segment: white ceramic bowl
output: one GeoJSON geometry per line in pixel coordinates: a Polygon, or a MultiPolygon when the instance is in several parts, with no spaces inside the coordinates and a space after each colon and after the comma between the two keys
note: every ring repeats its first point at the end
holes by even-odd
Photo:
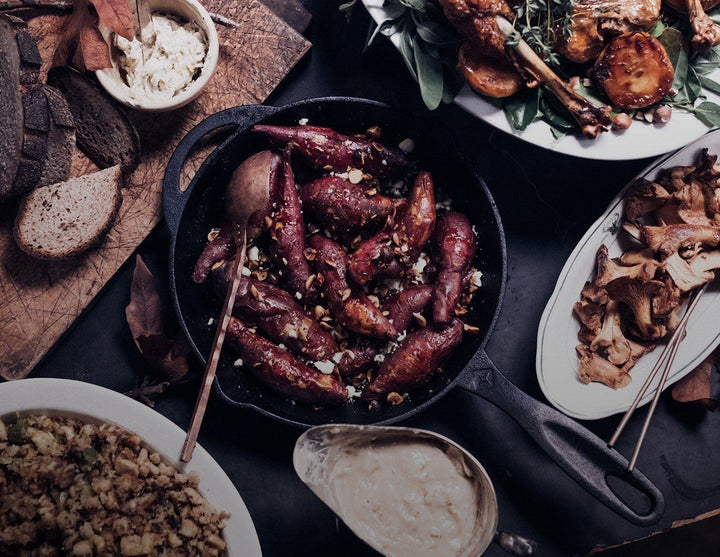
{"type": "MultiPolygon", "coordinates": [[[[181,107],[195,99],[202,91],[208,83],[215,71],[219,55],[219,46],[216,28],[207,10],[196,0],[148,0],[151,11],[174,15],[183,20],[195,22],[204,31],[208,41],[208,49],[203,67],[200,74],[185,90],[169,99],[154,101],[150,99],[137,99],[132,96],[130,89],[121,76],[115,59],[111,55],[112,67],[96,71],[96,76],[99,82],[110,95],[118,101],[131,108],[152,112],[161,112],[170,111],[181,107]]],[[[101,26],[102,35],[112,50],[114,35],[106,26],[101,26]]]]}
{"type": "Polygon", "coordinates": [[[165,456],[177,469],[187,471],[196,470],[199,474],[199,490],[215,508],[230,513],[224,532],[229,557],[261,557],[260,544],[250,514],[232,482],[208,452],[198,445],[190,463],[185,464],[178,461],[185,435],[179,427],[157,412],[138,402],[111,390],[88,383],[63,379],[33,378],[4,383],[0,383],[0,418],[9,418],[17,414],[21,416],[35,414],[73,417],[93,423],[110,422],[139,435],[145,444],[165,456]]]}

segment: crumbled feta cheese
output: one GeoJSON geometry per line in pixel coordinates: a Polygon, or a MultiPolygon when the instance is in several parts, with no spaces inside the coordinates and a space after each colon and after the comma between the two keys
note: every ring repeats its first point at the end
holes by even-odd
{"type": "Polygon", "coordinates": [[[349,399],[355,398],[359,398],[361,396],[362,392],[362,391],[357,389],[353,386],[348,384],[347,388],[348,396],[349,399]]]}
{"type": "Polygon", "coordinates": [[[234,361],[233,365],[235,368],[239,368],[243,366],[243,360],[239,358],[238,359],[234,361]]]}
{"type": "Polygon", "coordinates": [[[215,319],[211,317],[208,321],[208,326],[212,326],[215,322],[215,319]]]}
{"type": "Polygon", "coordinates": [[[289,338],[296,339],[298,338],[298,334],[296,329],[291,328],[287,330],[287,337],[289,338]]]}
{"type": "Polygon", "coordinates": [[[335,365],[333,362],[326,360],[324,361],[318,361],[314,362],[314,366],[323,374],[330,374],[334,371],[335,365]]]}
{"type": "Polygon", "coordinates": [[[247,251],[247,256],[250,261],[259,261],[260,259],[260,255],[259,248],[256,246],[251,246],[247,251]]]}
{"type": "Polygon", "coordinates": [[[241,272],[242,276],[251,276],[251,272],[249,268],[245,266],[244,265],[241,272]]]}
{"type": "Polygon", "coordinates": [[[302,294],[300,292],[296,292],[295,295],[296,299],[301,300],[302,298],[302,294]]]}
{"type": "Polygon", "coordinates": [[[279,345],[278,343],[278,348],[282,349],[283,350],[287,350],[287,348],[285,344],[281,343],[279,345]]]}
{"type": "Polygon", "coordinates": [[[309,121],[309,119],[305,117],[300,119],[299,118],[298,124],[302,126],[308,125],[309,121]]]}
{"type": "Polygon", "coordinates": [[[335,363],[340,363],[341,359],[342,359],[343,353],[341,352],[337,352],[339,353],[335,353],[332,358],[335,363]]]}
{"type": "Polygon", "coordinates": [[[398,145],[400,149],[406,153],[411,153],[414,149],[415,147],[415,143],[411,138],[407,138],[402,141],[398,145]]]}
{"type": "Polygon", "coordinates": [[[382,363],[384,360],[385,359],[385,355],[383,354],[378,354],[374,357],[374,361],[380,363],[382,363]]]}
{"type": "Polygon", "coordinates": [[[472,276],[471,280],[471,284],[472,284],[477,287],[481,287],[482,285],[482,279],[483,273],[479,270],[475,270],[472,276]]]}
{"type": "Polygon", "coordinates": [[[427,252],[421,252],[419,256],[417,261],[413,264],[412,269],[414,269],[418,274],[422,274],[429,261],[427,252]]]}
{"type": "Polygon", "coordinates": [[[399,342],[405,339],[407,335],[407,330],[405,330],[398,336],[397,341],[399,342]]]}

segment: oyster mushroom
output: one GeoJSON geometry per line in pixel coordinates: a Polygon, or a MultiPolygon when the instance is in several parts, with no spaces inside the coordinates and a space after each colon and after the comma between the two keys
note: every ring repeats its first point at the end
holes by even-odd
{"type": "Polygon", "coordinates": [[[660,207],[671,197],[667,190],[659,184],[650,181],[643,178],[638,178],[632,185],[624,200],[624,204],[625,216],[629,221],[636,222],[639,218],[656,210],[660,207]]]}
{"type": "Polygon", "coordinates": [[[704,273],[708,273],[716,269],[720,269],[720,250],[714,250],[699,253],[689,261],[689,265],[692,271],[697,274],[700,275],[704,273]]]}
{"type": "Polygon", "coordinates": [[[594,303],[599,305],[603,305],[607,304],[609,300],[605,289],[597,286],[591,282],[587,280],[581,293],[582,298],[584,298],[594,303]]]}
{"type": "Polygon", "coordinates": [[[661,282],[653,280],[649,281],[643,281],[626,277],[620,277],[606,287],[610,299],[626,304],[634,316],[634,323],[641,337],[646,340],[656,340],[663,337],[666,333],[666,327],[652,318],[652,297],[665,285],[661,282]]]}
{"type": "Polygon", "coordinates": [[[588,384],[591,382],[600,382],[614,389],[617,389],[625,386],[631,382],[631,378],[629,374],[591,350],[588,346],[582,344],[575,347],[580,359],[578,369],[578,376],[583,383],[588,384]]]}
{"type": "Polygon", "coordinates": [[[674,167],[662,169],[658,174],[655,181],[665,188],[669,192],[673,192],[683,187],[686,179],[689,175],[696,171],[696,167],[692,166],[678,166],[674,167]]]}
{"type": "Polygon", "coordinates": [[[608,248],[603,244],[599,249],[596,257],[597,267],[595,278],[593,282],[596,287],[604,287],[618,278],[625,277],[647,281],[652,280],[658,265],[653,261],[649,261],[628,267],[619,265],[609,258],[608,253],[608,248]]]}
{"type": "Polygon", "coordinates": [[[643,250],[637,250],[625,252],[620,258],[620,262],[624,265],[631,266],[651,262],[657,264],[654,258],[654,252],[648,248],[643,250]]]}
{"type": "Polygon", "coordinates": [[[581,323],[593,336],[598,334],[602,326],[602,320],[604,312],[604,307],[589,300],[583,299],[582,301],[576,302],[573,309],[575,314],[581,323]]]}
{"type": "MultiPolygon", "coordinates": [[[[703,268],[703,261],[708,265],[707,260],[697,260],[702,254],[694,257],[692,261],[697,261],[694,267],[682,258],[678,253],[674,253],[664,261],[664,266],[665,270],[672,279],[675,284],[682,292],[686,292],[714,279],[715,274],[711,271],[703,268]]],[[[713,259],[717,259],[716,255],[713,259]]]]}
{"type": "Polygon", "coordinates": [[[662,257],[666,258],[682,249],[694,249],[699,246],[710,247],[717,246],[720,241],[720,229],[709,226],[686,224],[675,224],[666,226],[644,226],[640,229],[642,241],[648,245],[652,250],[659,252],[662,257]]]}
{"type": "Polygon", "coordinates": [[[668,276],[663,280],[664,286],[652,300],[652,315],[656,318],[667,318],[673,310],[677,308],[680,302],[680,290],[675,284],[671,277],[668,276]]]}
{"type": "Polygon", "coordinates": [[[606,307],[602,327],[599,332],[590,345],[591,351],[596,352],[603,351],[609,362],[617,366],[621,366],[627,362],[631,355],[631,348],[629,342],[622,333],[618,301],[610,301],[606,307]]]}
{"type": "Polygon", "coordinates": [[[628,360],[621,368],[627,374],[635,365],[640,358],[654,349],[656,345],[652,343],[641,343],[628,339],[631,350],[630,358],[628,360]]]}

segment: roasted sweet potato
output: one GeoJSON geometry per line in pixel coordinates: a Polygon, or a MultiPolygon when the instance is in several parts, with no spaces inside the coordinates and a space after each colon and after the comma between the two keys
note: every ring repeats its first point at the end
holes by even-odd
{"type": "Polygon", "coordinates": [[[467,281],[474,257],[476,244],[472,226],[466,216],[458,212],[452,211],[443,215],[439,220],[433,236],[432,251],[435,260],[440,266],[433,293],[433,320],[437,323],[446,323],[451,320],[467,281]]]}
{"type": "MultiPolygon", "coordinates": [[[[280,288],[250,277],[243,277],[238,288],[233,314],[243,319],[257,324],[268,337],[275,342],[285,344],[292,353],[301,355],[313,361],[328,361],[341,351],[334,339],[292,296],[280,288]]],[[[228,275],[229,265],[226,264],[213,270],[213,279],[217,293],[222,296],[226,291],[229,279],[228,275]]]]}
{"type": "Polygon", "coordinates": [[[363,391],[363,398],[371,400],[378,399],[383,399],[393,392],[401,394],[427,381],[437,369],[441,361],[449,355],[455,346],[459,344],[462,339],[463,331],[463,323],[458,320],[453,320],[450,324],[443,326],[434,326],[418,330],[408,334],[395,351],[385,359],[377,374],[363,391]]]}
{"type": "Polygon", "coordinates": [[[383,312],[388,311],[387,316],[397,330],[402,332],[407,330],[413,322],[414,314],[420,314],[427,306],[430,302],[433,291],[433,287],[429,285],[414,285],[406,288],[393,295],[385,301],[381,308],[383,312]]]}
{"type": "Polygon", "coordinates": [[[246,370],[250,372],[256,379],[275,391],[299,401],[311,404],[339,404],[347,399],[347,389],[339,379],[331,374],[324,374],[300,362],[288,352],[280,348],[275,344],[254,332],[241,321],[232,317],[227,332],[228,342],[239,352],[246,370]]]}
{"type": "Polygon", "coordinates": [[[309,263],[304,254],[305,246],[305,229],[304,220],[295,182],[294,175],[290,162],[290,147],[283,152],[282,171],[277,206],[272,218],[271,233],[271,246],[278,270],[286,290],[304,301],[311,301],[316,297],[317,291],[312,275],[309,263]]]}
{"type": "Polygon", "coordinates": [[[507,62],[486,56],[466,42],[461,46],[458,56],[458,67],[465,80],[472,89],[484,95],[495,98],[505,98],[511,96],[524,88],[525,82],[516,68],[507,62]]]}
{"type": "Polygon", "coordinates": [[[410,169],[410,162],[402,151],[367,139],[341,134],[329,128],[305,125],[307,126],[288,127],[267,125],[255,125],[252,130],[265,134],[272,139],[285,144],[292,144],[307,161],[316,167],[339,172],[345,172],[353,168],[359,169],[376,177],[400,177],[410,169]]]}
{"type": "Polygon", "coordinates": [[[341,177],[332,175],[320,178],[303,186],[299,193],[304,211],[312,220],[321,226],[339,234],[357,233],[361,230],[385,222],[388,217],[394,215],[396,209],[404,204],[404,199],[391,199],[376,192],[355,184],[341,177]]]}
{"type": "Polygon", "coordinates": [[[201,254],[196,263],[192,278],[195,283],[200,284],[206,281],[212,267],[217,263],[226,260],[233,259],[236,253],[236,248],[231,227],[227,225],[218,232],[213,240],[208,243],[201,254]]]}
{"type": "Polygon", "coordinates": [[[395,339],[398,335],[396,328],[392,325],[379,309],[375,307],[362,290],[354,285],[348,283],[348,261],[347,256],[339,244],[324,236],[317,234],[310,238],[310,246],[316,250],[315,261],[317,273],[322,276],[322,291],[332,314],[338,322],[354,332],[378,338],[390,340],[395,339]]]}
{"type": "Polygon", "coordinates": [[[647,107],[660,101],[671,89],[674,77],[674,68],[662,44],[652,35],[642,32],[632,32],[620,35],[611,41],[604,49],[596,61],[590,75],[603,89],[613,105],[621,109],[637,109],[647,107]]]}
{"type": "Polygon", "coordinates": [[[388,227],[362,243],[352,255],[350,261],[350,275],[359,284],[365,284],[379,276],[400,276],[404,270],[413,265],[433,232],[436,216],[433,181],[429,172],[419,172],[405,206],[394,221],[388,227]]]}
{"type": "Polygon", "coordinates": [[[342,377],[350,377],[366,371],[374,363],[374,359],[379,352],[379,341],[360,337],[351,342],[347,350],[343,352],[343,355],[338,365],[338,369],[342,377]]]}

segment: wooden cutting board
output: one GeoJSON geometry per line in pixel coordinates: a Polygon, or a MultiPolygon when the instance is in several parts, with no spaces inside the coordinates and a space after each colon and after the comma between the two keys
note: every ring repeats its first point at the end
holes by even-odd
{"type": "MultiPolygon", "coordinates": [[[[0,209],[0,378],[13,379],[25,377],[55,343],[161,219],[161,187],[166,164],[179,140],[196,124],[210,114],[232,106],[262,103],[310,48],[310,43],[259,0],[207,0],[203,3],[209,11],[219,13],[240,23],[240,29],[217,26],[220,43],[220,56],[216,72],[207,88],[199,98],[178,111],[162,114],[131,113],[143,144],[139,167],[126,180],[122,206],[114,226],[100,245],[89,253],[73,261],[58,263],[39,262],[24,254],[14,244],[11,232],[13,216],[11,208],[0,209]]],[[[61,34],[65,16],[42,15],[29,20],[30,33],[37,39],[44,64],[43,77],[61,34]]],[[[73,164],[73,176],[82,175],[96,170],[93,164],[78,151],[73,164]]],[[[183,180],[186,184],[209,150],[209,146],[193,155],[187,165],[183,180]]]]}

